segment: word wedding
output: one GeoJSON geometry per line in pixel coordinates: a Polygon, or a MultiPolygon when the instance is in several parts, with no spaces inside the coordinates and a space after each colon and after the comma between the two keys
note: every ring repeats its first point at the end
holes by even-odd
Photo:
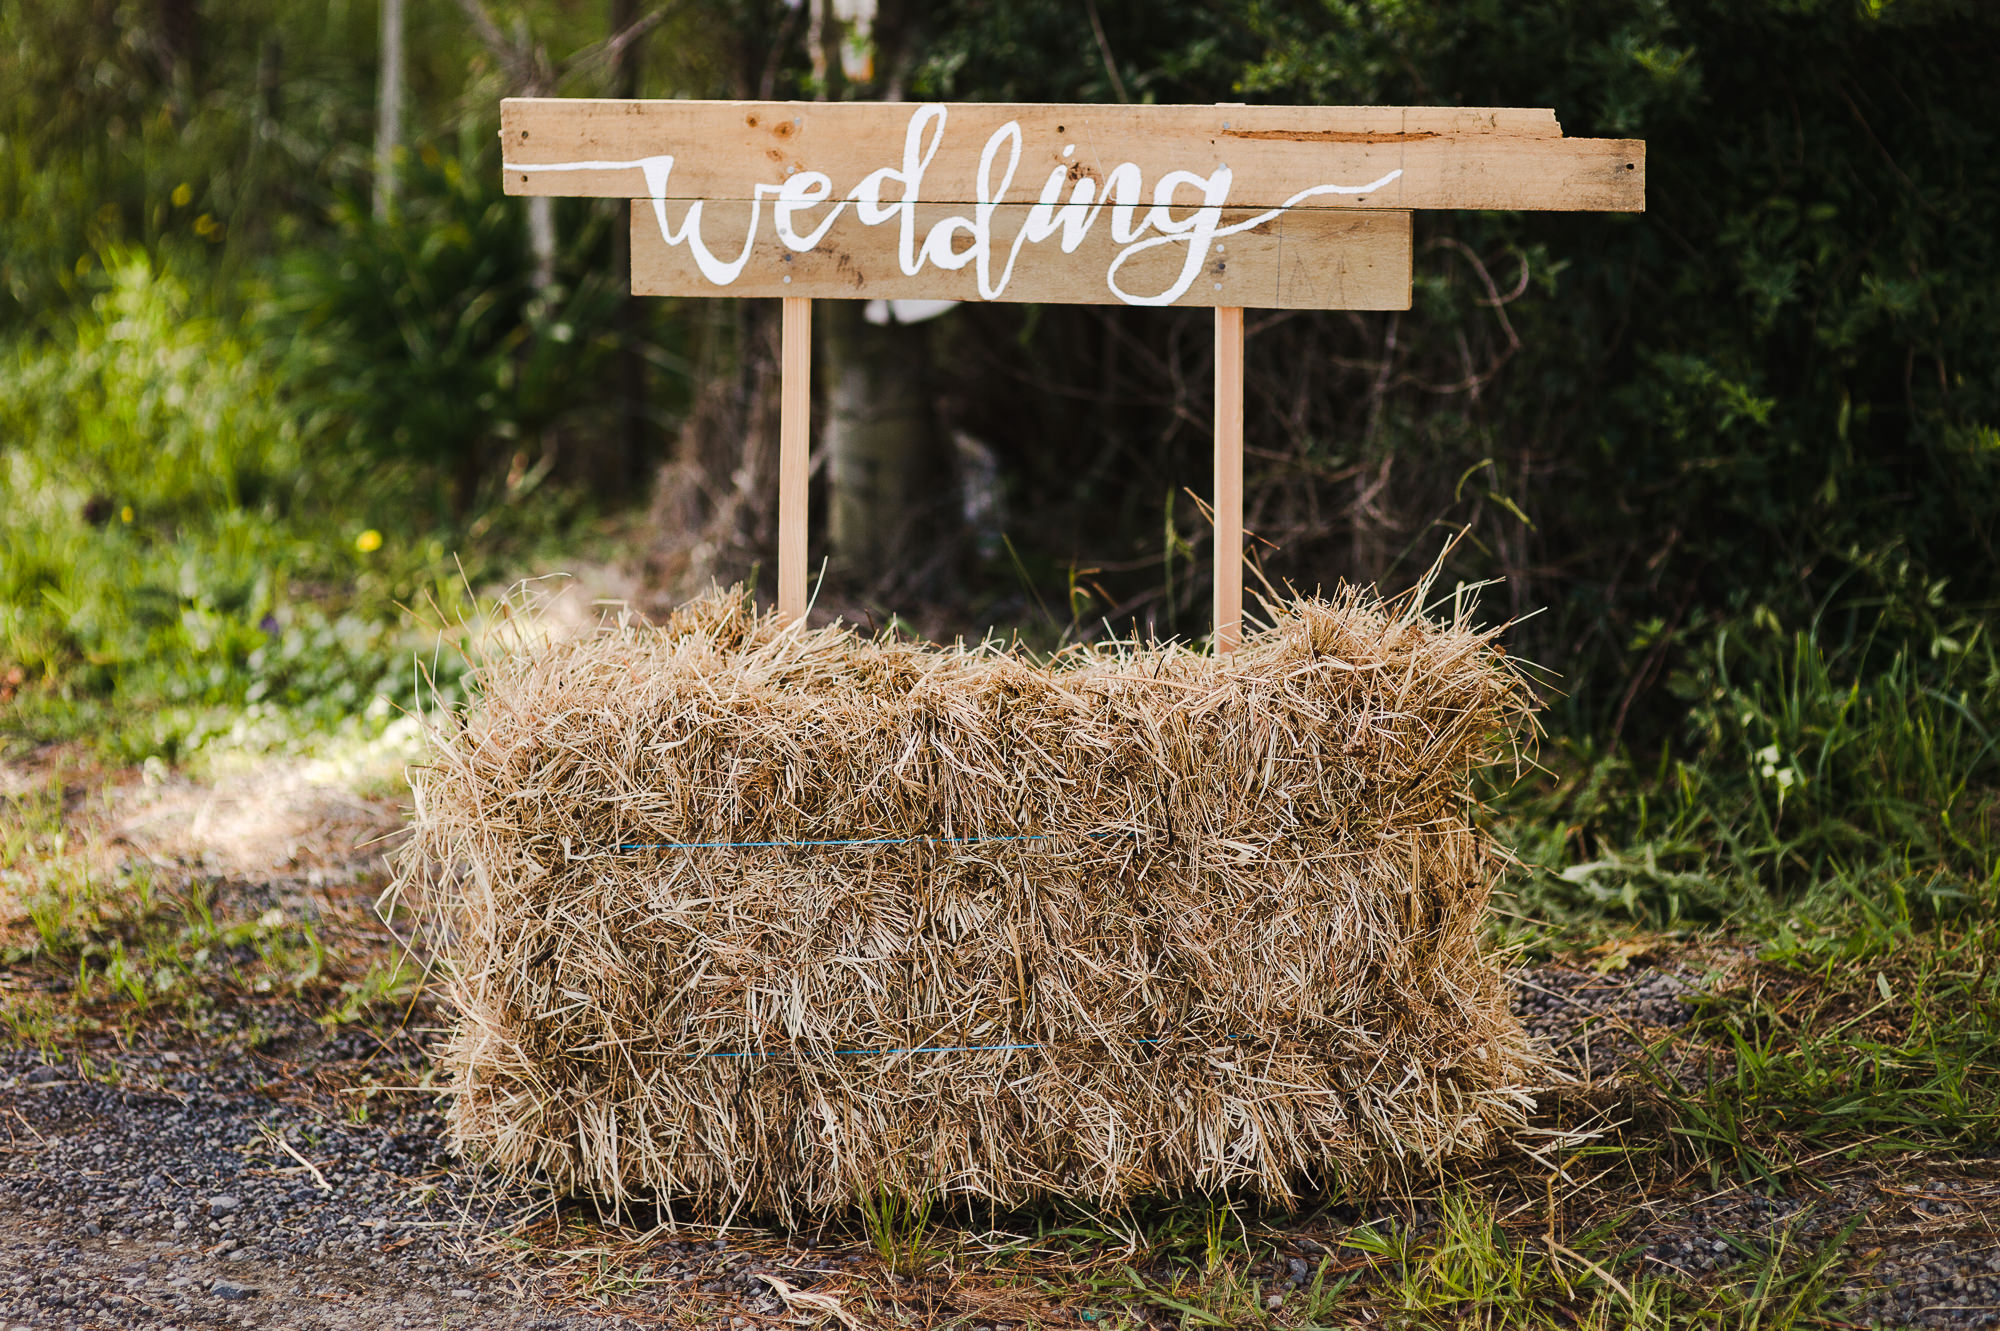
{"type": "Polygon", "coordinates": [[[1067,144],[1006,250],[1005,262],[994,272],[994,219],[1022,163],[1022,129],[1013,119],[991,133],[978,158],[976,206],[970,216],[951,214],[932,224],[919,244],[917,237],[923,178],[943,139],[949,108],[932,102],[915,108],[905,130],[900,166],[883,166],[864,176],[810,231],[800,232],[798,216],[826,205],[834,184],[825,172],[793,169],[783,182],[753,184],[748,232],[734,260],[718,258],[701,232],[704,200],[690,201],[677,231],[667,215],[674,154],[658,154],[623,162],[506,163],[509,172],[636,170],[642,174],[660,238],[668,246],[686,245],[701,274],[717,287],[729,288],[750,260],[765,199],[771,199],[771,230],[794,253],[816,249],[850,203],[863,226],[897,225],[899,239],[895,252],[902,274],[915,278],[927,263],[947,272],[974,266],[980,299],[1002,300],[1024,246],[1059,238],[1061,252],[1073,255],[1108,206],[1112,239],[1119,248],[1104,277],[1110,294],[1128,305],[1171,305],[1191,288],[1217,239],[1256,229],[1317,195],[1371,196],[1401,176],[1399,168],[1363,184],[1327,183],[1303,189],[1278,206],[1225,226],[1221,221],[1234,176],[1226,163],[1207,173],[1177,169],[1160,176],[1146,206],[1142,168],[1129,160],[1111,168],[1102,185],[1068,165],[1077,145],[1067,144]],[[1172,286],[1151,295],[1128,292],[1116,280],[1127,259],[1155,247],[1181,244],[1187,248],[1172,286]],[[1191,214],[1176,219],[1177,194],[1191,188],[1197,195],[1191,214]],[[899,188],[899,197],[885,203],[884,192],[899,188]]]}

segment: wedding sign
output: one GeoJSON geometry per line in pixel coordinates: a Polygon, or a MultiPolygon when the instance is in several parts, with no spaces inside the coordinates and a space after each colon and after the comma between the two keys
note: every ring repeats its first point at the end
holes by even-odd
{"type": "Polygon", "coordinates": [[[1411,300],[1411,211],[1429,209],[1643,211],[1645,144],[1629,139],[1566,139],[1551,110],[1506,108],[810,103],[510,98],[501,105],[506,192],[631,200],[631,282],[636,295],[785,297],[780,479],[780,611],[804,614],[810,298],[931,299],[1215,307],[1216,313],[1216,646],[1235,643],[1241,614],[1241,406],[1243,307],[1406,310],[1411,300]]]}
{"type": "Polygon", "coordinates": [[[1551,112],[1490,109],[762,103],[517,99],[502,104],[508,192],[632,198],[633,291],[641,294],[946,299],[1399,310],[1409,305],[1410,208],[1642,208],[1643,143],[1563,138],[1551,112]]]}

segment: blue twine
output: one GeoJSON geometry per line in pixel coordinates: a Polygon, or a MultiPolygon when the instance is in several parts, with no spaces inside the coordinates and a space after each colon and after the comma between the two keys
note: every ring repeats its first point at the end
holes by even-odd
{"type": "MultiPolygon", "coordinates": [[[[666,850],[775,848],[802,848],[915,844],[964,844],[978,842],[1011,842],[1044,841],[1052,838],[1044,835],[990,835],[986,836],[841,839],[790,841],[679,843],[621,843],[617,849],[624,851],[651,849],[666,850]]],[[[1090,837],[1102,837],[1120,835],[1115,831],[1096,831],[1081,834],[1090,837]]]]}
{"type": "MultiPolygon", "coordinates": [[[[918,1047],[889,1049],[848,1049],[831,1051],[837,1056],[915,1054],[936,1054],[970,1052],[992,1052],[1034,1050],[1047,1047],[1039,1043],[985,1046],[918,1047]]],[[[726,1051],[691,1054],[694,1058],[753,1058],[776,1057],[799,1052],[795,1050],[726,1051]]],[[[1167,1037],[1136,1037],[1130,1042],[1142,1044],[1163,1043],[1167,1037]]],[[[1234,1041],[1244,1037],[1232,1035],[1223,1038],[1234,1041]]]]}

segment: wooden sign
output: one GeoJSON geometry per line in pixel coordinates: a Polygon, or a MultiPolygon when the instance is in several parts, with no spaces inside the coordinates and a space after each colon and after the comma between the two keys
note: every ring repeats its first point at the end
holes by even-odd
{"type": "Polygon", "coordinates": [[[1551,111],[1507,108],[1306,107],[836,103],[510,99],[501,108],[505,188],[512,194],[624,198],[632,201],[632,289],[636,294],[774,296],[785,298],[780,468],[780,612],[799,618],[805,610],[805,473],[811,297],[1213,306],[1216,311],[1216,648],[1233,648],[1241,620],[1242,308],[1408,309],[1411,289],[1411,210],[1443,208],[1641,211],[1644,205],[1644,143],[1564,138],[1551,111]]]}
{"type": "Polygon", "coordinates": [[[1129,166],[1142,203],[1150,203],[1161,179],[1185,173],[1207,181],[1226,173],[1227,203],[1242,207],[1642,210],[1644,145],[1639,141],[1566,139],[1549,110],[1456,108],[722,102],[512,98],[501,105],[508,193],[689,199],[772,197],[798,174],[822,173],[839,199],[871,179],[870,193],[887,203],[900,200],[906,187],[923,200],[942,203],[1035,202],[1058,171],[1067,193],[1086,178],[1099,184],[1129,166]]]}
{"type": "Polygon", "coordinates": [[[706,203],[698,223],[728,237],[743,263],[727,272],[727,282],[711,281],[691,230],[674,244],[649,203],[634,206],[632,222],[632,290],[637,294],[670,296],[715,295],[996,300],[1020,302],[1396,310],[1409,308],[1412,266],[1410,213],[1315,210],[1217,210],[1217,237],[1204,243],[1147,234],[1118,245],[1114,218],[1083,215],[1074,247],[1066,251],[1060,221],[1051,224],[1028,205],[998,205],[974,222],[950,204],[922,204],[910,210],[917,243],[904,250],[899,227],[865,224],[854,210],[829,218],[801,249],[763,228],[750,203],[706,203]]]}

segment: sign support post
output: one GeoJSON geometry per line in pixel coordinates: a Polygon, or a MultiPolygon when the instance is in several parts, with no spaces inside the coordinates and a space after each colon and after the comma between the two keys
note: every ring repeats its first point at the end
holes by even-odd
{"type": "Polygon", "coordinates": [[[807,606],[807,558],[812,340],[810,297],[784,297],[782,301],[779,477],[778,612],[788,622],[803,621],[807,606]]]}
{"type": "Polygon", "coordinates": [[[1242,640],[1243,548],[1244,309],[1218,306],[1214,311],[1214,464],[1213,643],[1216,654],[1232,653],[1242,640]]]}

